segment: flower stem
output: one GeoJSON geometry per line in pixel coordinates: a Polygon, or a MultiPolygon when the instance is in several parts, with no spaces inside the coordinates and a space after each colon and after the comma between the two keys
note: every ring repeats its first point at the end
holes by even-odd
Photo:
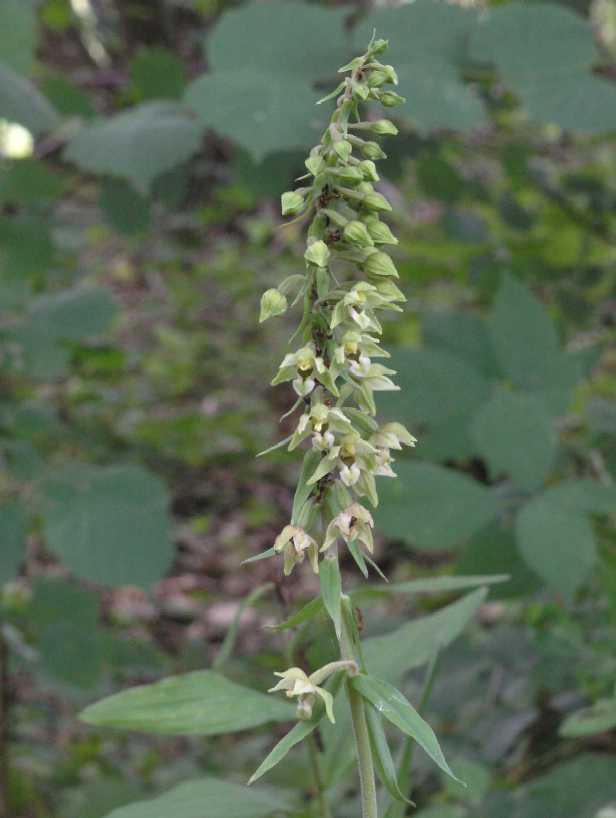
{"type": "MultiPolygon", "coordinates": [[[[349,702],[356,747],[361,794],[362,818],[378,818],[378,808],[374,767],[372,752],[366,719],[364,702],[351,683],[351,679],[347,678],[345,686],[349,702]]],[[[348,611],[343,610],[342,625],[342,632],[340,642],[341,655],[343,659],[356,661],[361,668],[363,664],[361,656],[356,656],[357,651],[353,647],[355,640],[349,626],[348,619],[348,611]]]]}

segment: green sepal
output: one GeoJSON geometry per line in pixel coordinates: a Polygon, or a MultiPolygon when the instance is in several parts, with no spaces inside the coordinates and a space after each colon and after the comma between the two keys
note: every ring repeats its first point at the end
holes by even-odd
{"type": "Polygon", "coordinates": [[[246,559],[242,561],[241,566],[245,565],[263,560],[271,557],[276,556],[276,553],[273,547],[272,547],[252,557],[246,559]]]}

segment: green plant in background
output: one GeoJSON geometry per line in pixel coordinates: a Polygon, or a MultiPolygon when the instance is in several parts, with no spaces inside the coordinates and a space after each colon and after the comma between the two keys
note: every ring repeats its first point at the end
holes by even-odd
{"type": "MultiPolygon", "coordinates": [[[[373,38],[366,53],[339,69],[349,73],[325,100],[337,98],[335,110],[320,142],[305,161],[310,184],[282,195],[282,214],[310,220],[305,255],[306,273],[289,276],[278,288],[266,290],[261,301],[260,321],[285,312],[289,293],[304,306],[302,320],[293,338],[300,336],[303,345],[283,359],[273,383],[291,382],[297,399],[288,415],[302,409],[294,432],[274,448],[287,445],[290,451],[309,439],[293,504],[292,517],[271,548],[247,562],[278,556],[286,576],[307,559],[320,581],[321,594],[282,627],[311,623],[324,609],[332,623],[340,657],[310,671],[296,665],[292,642],[285,653],[291,666],[275,674],[280,680],[269,692],[283,692],[297,703],[298,724],[273,748],[249,780],[250,785],[274,768],[298,742],[308,739],[320,815],[331,816],[318,747],[312,735],[325,717],[335,726],[335,696],[342,687],[346,693],[355,743],[363,818],[378,818],[377,773],[393,802],[407,802],[411,744],[403,753],[400,781],[384,729],[388,721],[419,745],[443,772],[455,779],[431,727],[395,685],[371,673],[360,640],[358,617],[350,596],[342,590],[338,548],[344,542],[365,578],[371,565],[382,576],[373,559],[373,518],[365,503],[377,506],[376,476],[394,477],[391,452],[416,443],[401,423],[377,423],[374,392],[395,390],[392,370],[371,359],[389,357],[379,344],[381,328],[377,312],[394,308],[405,298],[394,282],[398,275],[392,258],[380,247],[398,243],[379,215],[392,209],[386,198],[373,188],[379,178],[374,160],[385,156],[380,146],[369,137],[397,133],[389,119],[360,119],[360,105],[374,101],[391,108],[404,100],[390,86],[398,84],[394,68],[378,61],[388,42],[373,38]]],[[[136,688],[89,707],[83,719],[95,724],[132,727],[160,732],[208,732],[224,732],[225,719],[230,729],[242,729],[288,713],[276,699],[265,705],[260,694],[243,690],[216,673],[222,662],[213,670],[164,681],[151,688],[136,688]]],[[[336,726],[344,743],[350,725],[336,726]]],[[[118,816],[140,815],[129,807],[118,816]]],[[[433,625],[433,639],[438,644],[438,625],[433,625]]],[[[163,796],[157,808],[168,806],[163,796]]]]}

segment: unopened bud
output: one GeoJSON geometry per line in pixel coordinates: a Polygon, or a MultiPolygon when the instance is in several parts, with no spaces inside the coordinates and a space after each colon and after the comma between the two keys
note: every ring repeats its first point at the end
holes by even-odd
{"type": "Polygon", "coordinates": [[[333,143],[333,148],[338,157],[344,162],[348,161],[349,158],[352,152],[352,147],[349,141],[344,140],[340,140],[333,143]]]}
{"type": "Polygon", "coordinates": [[[370,90],[367,84],[362,82],[352,81],[352,87],[353,95],[363,101],[366,101],[368,98],[370,90]]]}
{"type": "Polygon", "coordinates": [[[364,178],[362,172],[355,167],[351,166],[343,166],[341,167],[331,169],[330,172],[335,175],[336,179],[345,184],[352,184],[352,185],[360,183],[364,178]]]}
{"type": "Polygon", "coordinates": [[[344,229],[344,239],[351,244],[361,247],[373,246],[373,242],[367,228],[361,221],[355,220],[348,222],[344,229]]]}
{"type": "Polygon", "coordinates": [[[272,317],[283,314],[287,308],[287,299],[277,288],[272,288],[265,291],[261,297],[259,322],[261,323],[272,317]]]}
{"type": "Polygon", "coordinates": [[[307,262],[318,267],[326,267],[328,263],[330,255],[330,250],[324,242],[319,240],[309,245],[304,254],[304,257],[307,262]]]}
{"type": "Polygon", "coordinates": [[[392,91],[388,91],[383,93],[379,97],[379,102],[386,107],[395,107],[403,104],[406,102],[406,98],[392,91]]]}
{"type": "Polygon", "coordinates": [[[376,244],[398,244],[398,239],[393,234],[388,225],[380,221],[376,215],[366,221],[366,226],[371,237],[376,244]]]}
{"type": "Polygon", "coordinates": [[[377,88],[386,83],[389,82],[388,75],[386,71],[380,69],[376,69],[371,72],[367,79],[368,86],[371,88],[377,88]]]}
{"type": "Polygon", "coordinates": [[[283,216],[300,214],[304,207],[304,197],[299,193],[295,191],[289,191],[282,194],[281,199],[281,210],[283,216]]]}
{"type": "Polygon", "coordinates": [[[382,53],[387,50],[389,44],[388,40],[384,39],[376,39],[372,44],[369,49],[369,54],[376,56],[382,53]]]}
{"type": "Polygon", "coordinates": [[[362,144],[360,149],[363,156],[371,160],[377,160],[386,158],[386,155],[378,143],[371,141],[367,141],[362,144]]]}
{"type": "Polygon", "coordinates": [[[362,160],[358,166],[365,180],[372,181],[379,181],[379,176],[377,172],[375,163],[371,160],[362,160]]]}
{"type": "Polygon", "coordinates": [[[362,199],[362,204],[368,209],[378,211],[391,211],[392,207],[384,196],[374,191],[373,191],[366,194],[362,199]]]}
{"type": "Polygon", "coordinates": [[[312,175],[316,176],[325,169],[326,165],[322,157],[316,155],[312,156],[305,160],[305,165],[312,175]]]}
{"type": "Polygon", "coordinates": [[[379,135],[394,135],[398,134],[398,129],[390,120],[384,119],[383,119],[372,122],[366,123],[370,130],[379,135]]]}
{"type": "Polygon", "coordinates": [[[398,272],[390,256],[382,251],[374,251],[366,260],[363,265],[365,273],[378,276],[389,276],[398,277],[398,272]]]}

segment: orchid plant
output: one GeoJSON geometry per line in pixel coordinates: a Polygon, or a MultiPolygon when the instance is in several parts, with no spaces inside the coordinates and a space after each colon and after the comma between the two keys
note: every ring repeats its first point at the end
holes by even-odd
{"type": "Polygon", "coordinates": [[[405,298],[397,285],[398,273],[393,259],[383,248],[398,242],[381,215],[393,210],[385,196],[374,188],[379,179],[375,161],[386,156],[374,136],[396,135],[397,129],[389,119],[360,118],[363,104],[373,102],[391,108],[405,101],[394,89],[398,81],[395,69],[379,60],[388,42],[373,38],[366,52],[339,69],[345,78],[320,103],[336,99],[335,109],[321,139],[305,161],[307,172],[297,189],[282,194],[282,214],[308,223],[304,275],[293,275],[262,295],[260,321],[286,312],[290,297],[303,304],[302,318],[293,339],[300,339],[298,349],[285,355],[271,384],[290,383],[297,399],[288,415],[299,412],[294,432],[274,447],[286,446],[291,452],[308,441],[290,519],[271,548],[257,558],[280,556],[285,576],[307,559],[313,571],[320,576],[321,603],[331,619],[339,644],[340,660],[310,672],[295,666],[276,674],[281,680],[269,692],[283,691],[297,700],[298,726],[271,752],[250,781],[254,781],[271,768],[288,745],[309,736],[324,716],[335,722],[334,695],[343,684],[349,702],[356,748],[363,818],[376,818],[378,811],[375,769],[394,799],[405,801],[385,737],[383,717],[417,741],[444,771],[453,776],[432,730],[402,694],[385,681],[371,676],[364,664],[356,615],[349,596],[343,592],[339,565],[340,549],[345,546],[365,578],[371,568],[382,574],[373,557],[373,517],[369,508],[378,506],[377,476],[395,478],[392,453],[416,444],[414,436],[400,423],[378,423],[374,393],[399,389],[391,378],[397,373],[381,361],[390,357],[381,345],[381,311],[400,311],[405,298]]]}

